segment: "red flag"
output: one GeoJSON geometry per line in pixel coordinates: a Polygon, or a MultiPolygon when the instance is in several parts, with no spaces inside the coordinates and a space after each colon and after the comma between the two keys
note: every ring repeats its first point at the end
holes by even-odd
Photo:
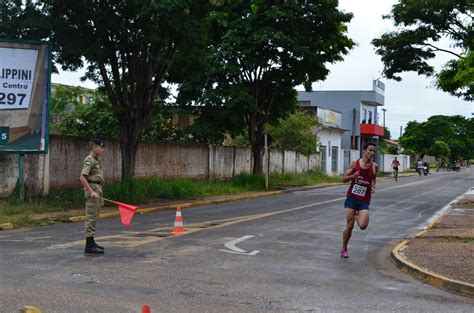
{"type": "Polygon", "coordinates": [[[135,212],[138,208],[135,206],[130,205],[115,201],[113,202],[118,205],[118,208],[120,213],[122,224],[126,227],[130,227],[131,225],[131,221],[135,212]]]}

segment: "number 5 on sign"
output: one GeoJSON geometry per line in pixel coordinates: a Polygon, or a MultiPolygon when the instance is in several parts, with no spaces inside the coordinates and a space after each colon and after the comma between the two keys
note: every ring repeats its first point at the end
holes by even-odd
{"type": "Polygon", "coordinates": [[[9,140],[9,127],[0,127],[0,145],[4,145],[8,144],[9,140]]]}

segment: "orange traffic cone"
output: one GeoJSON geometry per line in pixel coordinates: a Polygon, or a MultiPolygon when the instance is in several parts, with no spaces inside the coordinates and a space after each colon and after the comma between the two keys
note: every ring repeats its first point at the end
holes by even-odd
{"type": "Polygon", "coordinates": [[[151,310],[149,305],[143,305],[142,309],[142,313],[151,313],[151,310]]]}
{"type": "Polygon", "coordinates": [[[177,207],[175,220],[174,227],[171,233],[171,234],[176,235],[180,235],[185,234],[185,229],[183,225],[183,223],[181,211],[180,207],[177,207]]]}

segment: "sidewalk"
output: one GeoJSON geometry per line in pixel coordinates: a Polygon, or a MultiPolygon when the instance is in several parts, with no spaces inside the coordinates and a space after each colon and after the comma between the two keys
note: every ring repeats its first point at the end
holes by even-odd
{"type": "Polygon", "coordinates": [[[465,295],[474,296],[474,186],[469,191],[450,205],[429,225],[427,229],[419,233],[412,239],[401,242],[392,252],[392,256],[400,268],[414,275],[424,281],[437,287],[465,295]]]}

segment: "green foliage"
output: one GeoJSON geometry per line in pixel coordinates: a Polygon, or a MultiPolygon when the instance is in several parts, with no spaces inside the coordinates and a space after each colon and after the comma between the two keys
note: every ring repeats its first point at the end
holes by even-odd
{"type": "Polygon", "coordinates": [[[51,97],[52,126],[59,134],[66,135],[88,137],[97,137],[114,139],[118,138],[119,134],[118,122],[106,97],[101,92],[95,91],[88,91],[89,95],[89,102],[86,104],[81,104],[77,99],[79,96],[84,95],[84,90],[78,87],[72,88],[61,86],[57,86],[51,97]]]}
{"type": "Polygon", "coordinates": [[[401,144],[404,148],[409,149],[422,156],[431,152],[439,152],[444,156],[452,160],[460,159],[465,160],[470,159],[474,157],[474,118],[468,119],[462,116],[444,116],[438,115],[430,117],[427,121],[422,123],[414,121],[408,122],[403,135],[400,139],[401,144]],[[444,144],[448,145],[449,153],[445,154],[447,151],[444,144]]]}
{"type": "Polygon", "coordinates": [[[435,74],[437,87],[456,96],[462,97],[467,100],[472,100],[474,95],[473,78],[473,58],[472,51],[474,43],[472,39],[473,32],[472,23],[472,1],[446,0],[441,1],[423,0],[401,0],[392,7],[391,13],[383,18],[394,20],[396,31],[385,33],[379,38],[374,39],[372,43],[376,48],[376,53],[380,55],[384,64],[383,74],[388,78],[400,81],[399,73],[407,71],[414,71],[421,75],[431,76],[435,74]],[[447,63],[444,69],[436,73],[434,67],[427,62],[436,56],[436,52],[444,52],[456,57],[447,63]],[[442,48],[439,44],[443,38],[448,38],[451,42],[450,47],[460,49],[461,53],[442,48]]]}
{"type": "Polygon", "coordinates": [[[207,71],[203,71],[199,79],[193,76],[194,90],[203,91],[197,101],[201,106],[197,123],[212,125],[209,133],[239,135],[246,128],[254,159],[254,173],[262,172],[262,154],[260,137],[265,133],[267,124],[285,117],[297,108],[297,94],[293,87],[303,84],[310,89],[311,83],[325,78],[328,73],[327,64],[342,60],[342,56],[353,46],[353,42],[346,36],[346,25],[353,16],[337,11],[337,1],[295,1],[275,2],[240,0],[224,2],[210,13],[209,20],[211,29],[207,71]]]}
{"type": "Polygon", "coordinates": [[[438,88],[458,97],[463,97],[467,100],[474,100],[474,53],[472,50],[467,53],[466,57],[461,58],[457,60],[450,60],[440,72],[436,74],[438,88]]]}
{"type": "Polygon", "coordinates": [[[243,187],[249,190],[263,190],[265,187],[265,177],[261,174],[240,174],[235,176],[232,180],[232,184],[234,185],[243,187]]]}
{"type": "Polygon", "coordinates": [[[391,146],[387,146],[387,152],[388,154],[397,155],[399,151],[397,146],[389,145],[391,146]]]}
{"type": "Polygon", "coordinates": [[[118,123],[122,152],[122,177],[126,178],[134,175],[135,155],[140,141],[149,121],[168,97],[170,91],[162,85],[165,81],[172,84],[176,79],[170,70],[175,59],[179,59],[181,54],[187,55],[191,49],[198,49],[207,45],[205,19],[211,5],[209,1],[129,1],[64,1],[60,0],[28,1],[4,0],[0,36],[12,39],[23,39],[48,40],[53,48],[53,61],[67,70],[75,70],[82,67],[87,61],[87,71],[83,79],[93,80],[105,90],[118,123]]]}
{"type": "Polygon", "coordinates": [[[451,152],[448,144],[441,140],[436,140],[430,148],[429,151],[430,154],[435,156],[438,158],[442,158],[447,157],[449,156],[451,152]]]}
{"type": "MultiPolygon", "coordinates": [[[[380,143],[380,152],[383,154],[387,154],[385,153],[393,154],[388,151],[391,149],[391,146],[387,145],[387,144],[384,139],[390,140],[391,136],[389,129],[386,127],[384,127],[384,136],[381,138],[380,143]]],[[[396,152],[395,154],[397,154],[396,152]]],[[[392,150],[393,152],[393,149],[392,150]]]]}
{"type": "Polygon", "coordinates": [[[309,171],[304,173],[298,174],[286,172],[284,173],[275,173],[271,174],[270,181],[271,185],[277,188],[284,186],[292,185],[297,186],[306,186],[319,184],[330,183],[341,183],[341,178],[338,176],[328,176],[320,171],[309,171]]]}
{"type": "Polygon", "coordinates": [[[276,123],[268,126],[268,133],[272,136],[273,140],[272,147],[282,150],[289,150],[298,152],[307,155],[316,153],[317,142],[316,131],[316,127],[321,124],[318,121],[317,117],[308,115],[300,111],[297,111],[285,118],[280,118],[276,123]]]}

